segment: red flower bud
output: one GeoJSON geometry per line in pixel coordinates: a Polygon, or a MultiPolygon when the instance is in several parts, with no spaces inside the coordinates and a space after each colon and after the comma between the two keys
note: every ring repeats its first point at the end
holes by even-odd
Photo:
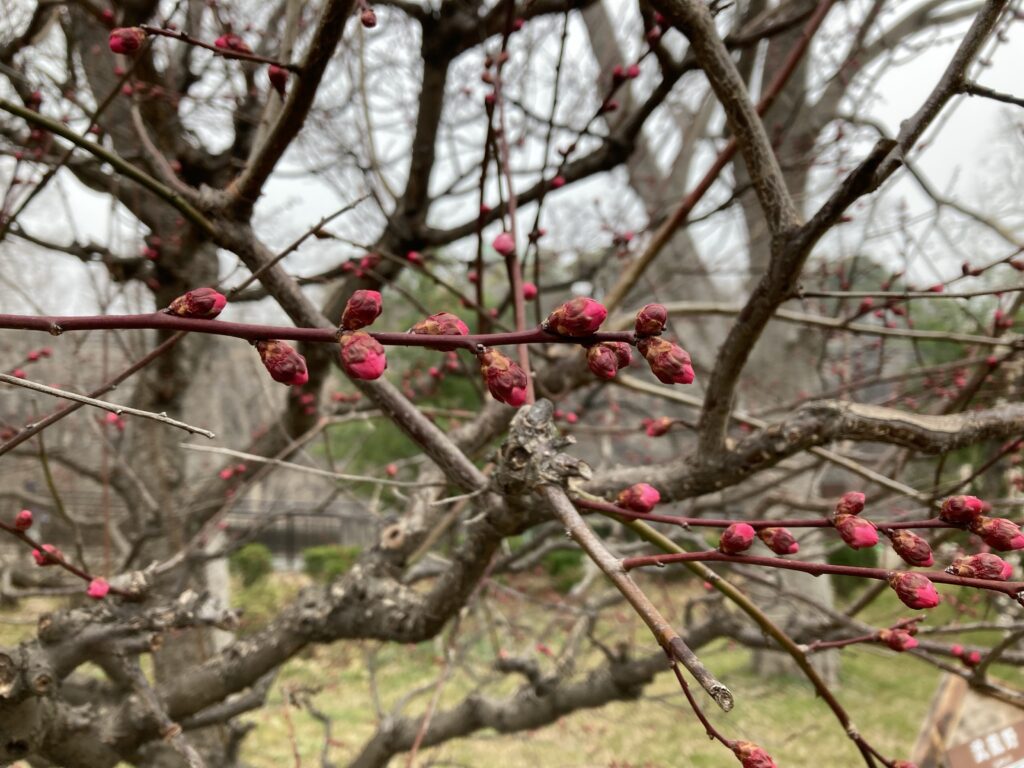
{"type": "Polygon", "coordinates": [[[109,583],[104,578],[99,577],[93,579],[90,583],[87,590],[87,595],[92,598],[98,600],[102,599],[109,593],[110,587],[109,583]]]}
{"type": "Polygon", "coordinates": [[[515,407],[522,405],[526,400],[527,375],[519,365],[497,350],[487,349],[479,357],[480,367],[487,387],[492,396],[499,401],[515,407]]]}
{"type": "Polygon", "coordinates": [[[344,370],[351,378],[366,380],[375,380],[382,375],[387,366],[386,356],[383,346],[375,339],[367,333],[362,331],[351,331],[342,334],[340,340],[341,362],[344,370]]]}
{"type": "Polygon", "coordinates": [[[287,70],[277,65],[270,65],[267,72],[269,82],[276,92],[280,95],[282,99],[285,97],[289,74],[287,70]]]}
{"type": "Polygon", "coordinates": [[[876,526],[868,521],[851,514],[841,514],[834,518],[833,525],[846,544],[853,549],[871,548],[878,543],[878,534],[876,526]]]}
{"type": "Polygon", "coordinates": [[[531,282],[524,282],[522,288],[523,296],[524,300],[530,301],[535,299],[538,294],[537,286],[531,282]]]}
{"type": "Polygon", "coordinates": [[[644,513],[650,512],[661,499],[660,494],[657,489],[646,483],[637,483],[619,492],[616,501],[617,505],[632,511],[644,513]]]}
{"type": "Polygon", "coordinates": [[[23,509],[15,516],[14,527],[20,531],[26,531],[30,529],[33,523],[33,513],[27,509],[23,509]]]}
{"type": "Polygon", "coordinates": [[[116,28],[109,33],[109,47],[111,51],[117,54],[129,55],[139,50],[146,38],[146,34],[144,30],[138,27],[129,27],[125,28],[116,28]]]}
{"type": "Polygon", "coordinates": [[[309,378],[304,357],[288,344],[278,340],[263,340],[256,343],[256,348],[264,365],[274,380],[284,384],[295,386],[305,384],[309,378]]]}
{"type": "Polygon", "coordinates": [[[981,553],[968,556],[962,556],[955,559],[951,565],[946,568],[946,572],[960,577],[986,579],[1002,581],[1008,580],[1012,574],[1012,565],[995,554],[987,553],[981,553]]]}
{"type": "Polygon", "coordinates": [[[212,288],[204,287],[191,290],[173,300],[168,307],[168,313],[184,317],[200,319],[213,319],[222,311],[227,302],[226,297],[212,288]]]}
{"type": "Polygon", "coordinates": [[[918,535],[908,530],[898,529],[891,532],[890,537],[893,548],[898,555],[909,565],[920,567],[928,567],[934,564],[932,551],[928,542],[918,535]]]}
{"type": "Polygon", "coordinates": [[[466,324],[454,314],[442,311],[416,323],[410,330],[411,333],[421,335],[439,335],[450,336],[467,335],[469,330],[466,324]]]}
{"type": "Polygon", "coordinates": [[[356,330],[371,325],[382,312],[382,297],[378,291],[361,289],[354,292],[347,302],[341,318],[341,328],[348,331],[356,330]]]}
{"type": "Polygon", "coordinates": [[[377,16],[372,8],[367,7],[361,14],[360,17],[361,22],[364,28],[371,29],[377,26],[377,16]]]}
{"type": "Polygon", "coordinates": [[[939,516],[943,521],[958,525],[969,525],[983,513],[984,502],[974,496],[960,495],[945,499],[940,509],[939,516]]]}
{"type": "Polygon", "coordinates": [[[638,342],[637,347],[648,363],[652,372],[659,381],[666,384],[689,384],[693,382],[694,376],[691,359],[687,352],[675,343],[656,337],[645,337],[638,342]]]}
{"type": "Polygon", "coordinates": [[[719,546],[720,551],[726,554],[738,554],[745,551],[750,548],[755,537],[755,531],[748,523],[734,523],[726,528],[722,533],[720,537],[719,546]]]}
{"type": "Polygon", "coordinates": [[[237,53],[251,54],[252,50],[246,42],[239,36],[232,33],[228,33],[217,38],[214,43],[215,47],[220,49],[237,53]]]}
{"type": "Polygon", "coordinates": [[[999,551],[1024,549],[1024,536],[1016,524],[1006,518],[990,518],[979,516],[969,524],[969,529],[991,547],[999,551]]]}
{"type": "Polygon", "coordinates": [[[515,253],[515,242],[513,236],[507,232],[502,232],[492,241],[492,246],[496,252],[504,256],[510,256],[515,253]]]}
{"type": "Polygon", "coordinates": [[[648,304],[641,309],[637,314],[635,320],[635,331],[638,336],[652,336],[660,334],[664,329],[668,319],[668,311],[662,304],[648,304]]]}
{"type": "Polygon", "coordinates": [[[781,555],[796,554],[799,550],[799,545],[792,534],[788,529],[780,527],[762,528],[757,535],[765,545],[775,553],[781,555]]]}
{"type": "Polygon", "coordinates": [[[587,348],[587,364],[591,371],[600,378],[609,380],[614,378],[619,368],[619,358],[612,346],[602,343],[587,348]]]}
{"type": "Polygon", "coordinates": [[[974,650],[963,654],[961,657],[961,661],[967,668],[975,668],[981,661],[981,655],[980,651],[974,650]]]}
{"type": "Polygon", "coordinates": [[[881,629],[878,634],[879,640],[893,650],[897,652],[903,652],[914,648],[918,646],[918,642],[906,629],[881,629]]]}
{"type": "Polygon", "coordinates": [[[863,511],[865,504],[865,495],[860,492],[855,492],[851,491],[844,494],[836,505],[835,515],[845,514],[850,515],[856,515],[863,511]]]}
{"type": "Polygon", "coordinates": [[[640,66],[634,63],[627,68],[626,72],[627,78],[634,79],[638,77],[640,73],[640,66]]]}
{"type": "Polygon", "coordinates": [[[889,577],[888,582],[891,588],[895,591],[902,602],[909,607],[916,610],[933,608],[938,605],[940,598],[933,583],[925,576],[916,572],[893,572],[889,577]]]}
{"type": "Polygon", "coordinates": [[[764,749],[754,743],[747,741],[735,741],[732,746],[734,753],[741,763],[742,768],[777,768],[776,764],[764,749]]]}
{"type": "Polygon", "coordinates": [[[674,423],[672,418],[666,416],[656,419],[644,419],[645,433],[651,437],[658,437],[666,434],[674,423]]]}
{"type": "Polygon", "coordinates": [[[40,549],[34,549],[32,554],[37,566],[47,566],[56,565],[63,557],[62,553],[56,546],[49,544],[43,544],[40,549]]]}
{"type": "Polygon", "coordinates": [[[607,317],[607,309],[599,302],[593,299],[580,297],[571,300],[563,304],[550,313],[544,324],[546,330],[565,336],[583,337],[592,335],[596,332],[607,317]]]}

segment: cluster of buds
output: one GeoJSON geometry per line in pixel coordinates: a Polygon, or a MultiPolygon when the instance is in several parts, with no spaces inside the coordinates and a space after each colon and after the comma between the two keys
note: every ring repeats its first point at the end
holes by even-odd
{"type": "Polygon", "coordinates": [[[265,367],[273,379],[277,382],[292,386],[304,385],[309,379],[305,358],[287,343],[279,340],[260,340],[255,346],[265,367]]]}
{"type": "Polygon", "coordinates": [[[857,516],[863,511],[865,503],[865,497],[863,493],[857,492],[848,492],[842,496],[836,506],[835,511],[831,519],[832,525],[846,544],[854,550],[873,547],[878,543],[878,531],[874,524],[857,516]]]}
{"type": "Polygon", "coordinates": [[[245,473],[247,469],[247,465],[243,463],[241,463],[221,469],[218,473],[218,477],[223,481],[227,481],[236,475],[240,475],[245,473]]]}
{"type": "Polygon", "coordinates": [[[387,366],[386,356],[383,346],[374,338],[360,329],[372,324],[382,312],[382,298],[379,292],[372,290],[356,290],[346,303],[340,323],[342,332],[339,338],[341,362],[344,371],[352,378],[366,380],[375,380],[382,375],[387,366]]]}
{"type": "Polygon", "coordinates": [[[203,319],[212,319],[218,316],[227,303],[227,298],[222,294],[211,288],[204,287],[191,290],[173,300],[165,311],[170,314],[188,318],[203,319]]]}
{"type": "Polygon", "coordinates": [[[753,527],[746,523],[735,523],[730,525],[722,532],[719,542],[719,550],[725,554],[734,555],[739,554],[750,548],[756,535],[753,527]]]}
{"type": "Polygon", "coordinates": [[[945,569],[947,573],[961,577],[1005,581],[1009,580],[1013,570],[1012,565],[995,554],[987,553],[980,553],[972,555],[958,557],[945,569]]]}
{"type": "Polygon", "coordinates": [[[564,303],[551,312],[542,325],[545,331],[571,337],[584,337],[591,336],[596,333],[607,316],[607,309],[599,302],[591,298],[579,297],[564,303]]]}
{"type": "Polygon", "coordinates": [[[637,483],[619,492],[616,499],[616,504],[621,507],[635,512],[648,513],[660,502],[661,498],[659,491],[648,483],[637,483]]]}
{"type": "Polygon", "coordinates": [[[667,309],[661,304],[647,304],[637,313],[634,326],[637,339],[637,348],[646,360],[656,378],[664,384],[691,384],[695,378],[690,356],[681,346],[659,337],[665,327],[668,317],[667,309]]]}
{"type": "Polygon", "coordinates": [[[914,610],[930,609],[938,605],[940,598],[932,581],[920,573],[912,572],[894,572],[889,575],[888,583],[903,603],[914,610]]]}
{"type": "Polygon", "coordinates": [[[796,554],[799,550],[799,545],[796,541],[794,536],[788,529],[781,527],[769,527],[759,530],[757,534],[759,539],[770,549],[776,554],[783,555],[796,554]]]}
{"type": "Polygon", "coordinates": [[[964,666],[972,669],[980,664],[981,660],[981,653],[977,650],[968,651],[958,644],[953,644],[950,649],[951,655],[959,659],[964,666]]]}
{"type": "Polygon", "coordinates": [[[44,544],[38,549],[34,549],[32,555],[37,566],[46,566],[57,565],[63,558],[63,554],[58,548],[51,544],[44,544]]]}
{"type": "Polygon", "coordinates": [[[115,54],[130,55],[135,53],[140,49],[146,38],[146,33],[141,27],[123,27],[114,29],[110,32],[108,41],[110,50],[115,54]]]}
{"type": "Polygon", "coordinates": [[[612,81],[614,86],[622,85],[626,80],[638,78],[640,74],[640,68],[639,64],[635,63],[625,67],[621,65],[616,65],[612,70],[612,81]]]}
{"type": "Polygon", "coordinates": [[[234,53],[249,54],[253,52],[250,46],[239,36],[233,33],[227,33],[217,38],[213,43],[216,48],[234,53]]]}
{"type": "Polygon", "coordinates": [[[587,348],[587,364],[592,373],[601,378],[609,380],[614,378],[620,368],[628,367],[632,361],[632,355],[629,345],[624,342],[602,342],[587,348]]]}
{"type": "Polygon", "coordinates": [[[904,652],[912,649],[918,646],[918,641],[912,636],[916,628],[907,629],[899,628],[894,629],[883,629],[879,631],[877,635],[878,641],[886,645],[892,650],[898,652],[904,652]]]}
{"type": "Polygon", "coordinates": [[[747,741],[736,741],[731,744],[734,753],[741,764],[742,768],[777,768],[776,764],[767,752],[761,747],[754,743],[747,741]]]}
{"type": "Polygon", "coordinates": [[[492,349],[485,349],[478,357],[481,372],[488,390],[493,397],[500,402],[516,407],[523,405],[526,401],[527,391],[527,376],[523,369],[515,362],[499,351],[492,349]]]}

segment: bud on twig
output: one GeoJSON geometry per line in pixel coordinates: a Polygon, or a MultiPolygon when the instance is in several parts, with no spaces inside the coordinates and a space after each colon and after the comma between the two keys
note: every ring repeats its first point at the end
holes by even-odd
{"type": "Polygon", "coordinates": [[[651,336],[658,335],[664,330],[668,317],[667,309],[662,304],[648,304],[641,309],[637,314],[635,320],[635,331],[638,336],[651,336]]]}
{"type": "Polygon", "coordinates": [[[978,497],[963,495],[946,498],[940,509],[939,516],[943,521],[958,525],[968,525],[975,521],[984,511],[984,503],[978,497]]]}
{"type": "Polygon", "coordinates": [[[865,495],[860,492],[851,491],[846,493],[842,496],[837,504],[835,511],[836,515],[844,514],[849,515],[856,515],[863,511],[865,504],[865,495]]]}
{"type": "Polygon", "coordinates": [[[27,509],[23,509],[15,516],[14,527],[19,531],[27,531],[32,527],[33,521],[33,513],[27,509]]]}
{"type": "Polygon", "coordinates": [[[382,312],[382,297],[378,291],[361,289],[355,291],[348,300],[344,309],[341,320],[341,328],[347,331],[353,331],[371,325],[382,312]]]}
{"type": "Polygon", "coordinates": [[[946,567],[946,572],[961,577],[1005,581],[1009,579],[1013,570],[1012,565],[995,554],[987,553],[981,553],[973,555],[957,557],[950,566],[946,567]]]}
{"type": "Polygon", "coordinates": [[[168,313],[184,317],[200,319],[213,319],[222,311],[227,302],[226,296],[211,288],[204,287],[191,290],[173,300],[168,307],[168,313]]]}
{"type": "Polygon", "coordinates": [[[748,741],[736,741],[731,745],[734,753],[739,760],[743,768],[777,768],[776,764],[766,751],[758,745],[748,741]]]}
{"type": "Polygon", "coordinates": [[[618,494],[616,502],[619,506],[632,511],[644,513],[650,512],[661,499],[660,494],[657,489],[647,483],[637,483],[623,490],[618,494]]]}
{"type": "Polygon", "coordinates": [[[130,55],[138,51],[141,47],[146,38],[146,34],[144,30],[139,27],[128,27],[124,28],[116,28],[109,33],[109,47],[111,51],[117,54],[130,55]]]}
{"type": "Polygon", "coordinates": [[[296,386],[304,384],[308,381],[308,373],[304,357],[288,344],[278,340],[263,340],[256,343],[256,348],[264,365],[274,380],[287,385],[296,386]]]}
{"type": "Polygon", "coordinates": [[[878,634],[879,640],[893,650],[897,652],[903,652],[914,648],[918,646],[918,642],[906,629],[881,629],[878,634]]]}
{"type": "Polygon", "coordinates": [[[900,529],[889,532],[889,534],[894,551],[909,565],[920,567],[928,567],[934,565],[934,559],[931,548],[927,541],[918,535],[908,530],[900,529]]]}
{"type": "Polygon", "coordinates": [[[287,70],[277,65],[272,64],[268,68],[267,74],[269,82],[276,92],[280,95],[282,99],[285,97],[289,74],[287,70]]]}
{"type": "Polygon", "coordinates": [[[479,355],[480,369],[490,394],[497,400],[512,406],[517,407],[526,402],[527,376],[519,365],[497,350],[488,349],[479,355]]]}
{"type": "Polygon", "coordinates": [[[845,543],[853,549],[871,548],[878,543],[878,534],[876,526],[868,521],[851,514],[840,514],[835,516],[833,524],[845,543]]]}
{"type": "Polygon", "coordinates": [[[468,326],[457,316],[448,312],[439,312],[414,324],[410,330],[412,334],[452,336],[468,335],[469,331],[468,326]]]}
{"type": "Polygon", "coordinates": [[[51,544],[43,544],[40,549],[34,549],[32,554],[37,566],[49,566],[56,565],[63,558],[63,554],[58,548],[51,544]]]}
{"type": "Polygon", "coordinates": [[[780,527],[772,527],[770,528],[764,528],[757,532],[758,538],[775,553],[781,555],[796,554],[799,550],[799,545],[792,534],[788,529],[780,527]]]}
{"type": "Polygon", "coordinates": [[[362,331],[351,331],[343,334],[340,339],[341,360],[342,366],[346,373],[353,378],[364,380],[375,380],[382,375],[387,366],[385,351],[382,345],[375,339],[367,333],[362,331]]]}
{"type": "Polygon", "coordinates": [[[102,599],[109,593],[110,587],[109,583],[103,577],[97,577],[91,581],[87,589],[87,595],[92,598],[98,600],[102,599]]]}
{"type": "Polygon", "coordinates": [[[544,324],[546,330],[565,336],[582,337],[593,335],[600,327],[607,316],[607,309],[599,302],[591,298],[580,297],[571,300],[563,304],[550,313],[544,324]]]}
{"type": "Polygon", "coordinates": [[[652,372],[659,381],[666,384],[691,384],[695,378],[690,357],[686,351],[676,344],[658,337],[646,337],[637,342],[637,347],[648,363],[652,372]]]}
{"type": "Polygon", "coordinates": [[[1006,518],[991,518],[979,516],[969,524],[969,530],[980,537],[987,544],[994,549],[1001,551],[1024,549],[1024,536],[1016,524],[1006,518]]]}
{"type": "Polygon", "coordinates": [[[719,548],[723,553],[733,555],[743,552],[750,548],[755,537],[755,531],[748,523],[735,523],[730,525],[722,532],[719,542],[719,548]]]}
{"type": "Polygon", "coordinates": [[[220,49],[237,53],[252,54],[252,50],[248,44],[238,35],[231,33],[227,33],[217,38],[214,43],[215,47],[220,49]]]}
{"type": "Polygon", "coordinates": [[[917,610],[933,608],[941,601],[933,583],[925,576],[916,572],[892,572],[888,579],[888,583],[904,604],[913,609],[917,610]]]}
{"type": "Polygon", "coordinates": [[[597,344],[587,349],[587,364],[592,373],[603,379],[609,380],[614,378],[618,370],[619,365],[616,353],[610,346],[603,344],[597,344]]]}

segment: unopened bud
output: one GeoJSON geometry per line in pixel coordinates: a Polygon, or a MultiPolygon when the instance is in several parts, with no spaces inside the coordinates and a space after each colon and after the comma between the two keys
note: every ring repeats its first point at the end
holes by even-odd
{"type": "Polygon", "coordinates": [[[382,312],[382,297],[378,291],[361,289],[355,291],[347,302],[341,318],[341,326],[343,330],[352,331],[371,325],[382,312]]]}
{"type": "Polygon", "coordinates": [[[934,565],[934,557],[930,546],[926,540],[911,531],[903,529],[898,529],[891,532],[890,537],[894,551],[909,565],[920,567],[928,567],[934,565]]]}
{"type": "Polygon", "coordinates": [[[756,744],[748,741],[735,741],[732,745],[734,753],[741,763],[742,768],[777,768],[776,764],[765,750],[756,744]]]}
{"type": "Polygon", "coordinates": [[[796,554],[799,550],[799,545],[796,541],[792,533],[787,529],[782,527],[772,527],[759,530],[757,535],[765,545],[775,553],[781,555],[796,554]]]}
{"type": "Polygon", "coordinates": [[[448,312],[440,312],[414,324],[410,330],[411,333],[421,335],[435,335],[452,336],[467,335],[469,331],[468,326],[457,316],[448,312]]]}
{"type": "Polygon", "coordinates": [[[637,342],[638,349],[648,362],[652,372],[658,380],[666,384],[691,384],[695,378],[691,360],[689,354],[677,344],[658,337],[646,337],[637,342]]]}
{"type": "Polygon", "coordinates": [[[497,350],[487,349],[479,357],[480,368],[489,392],[497,400],[512,406],[517,407],[526,402],[527,386],[527,376],[521,367],[512,360],[497,350]]]}
{"type": "Polygon", "coordinates": [[[675,422],[671,417],[664,416],[656,419],[644,419],[645,434],[651,437],[660,437],[667,433],[675,422]]]}
{"type": "Polygon", "coordinates": [[[111,51],[117,54],[129,55],[137,52],[142,45],[146,38],[146,34],[144,30],[139,27],[127,27],[113,29],[109,35],[109,47],[111,51]]]}
{"type": "Polygon", "coordinates": [[[945,499],[940,509],[939,516],[943,521],[958,525],[969,525],[981,515],[984,509],[984,502],[975,496],[959,495],[945,499]]]}
{"type": "Polygon", "coordinates": [[[752,526],[746,523],[735,523],[730,525],[722,532],[719,542],[719,548],[723,553],[733,555],[743,552],[750,548],[755,537],[755,532],[752,526]]]}
{"type": "Polygon", "coordinates": [[[503,256],[508,257],[515,253],[515,242],[513,236],[507,232],[502,232],[492,241],[492,246],[496,252],[503,256]]]}
{"type": "Polygon", "coordinates": [[[587,348],[587,364],[592,373],[601,378],[609,380],[614,378],[618,370],[619,365],[618,361],[618,357],[614,349],[604,344],[598,344],[587,348]]]}
{"type": "Polygon", "coordinates": [[[382,375],[387,366],[385,351],[382,345],[375,339],[367,333],[362,331],[352,331],[341,334],[340,342],[341,363],[344,370],[352,378],[364,380],[375,380],[382,375]]]}
{"type": "Polygon", "coordinates": [[[376,27],[377,23],[377,16],[372,8],[368,7],[361,12],[360,19],[363,27],[369,29],[376,27]]]}
{"type": "Polygon", "coordinates": [[[288,344],[278,340],[263,340],[256,343],[256,348],[264,365],[274,380],[287,385],[296,386],[304,384],[308,381],[308,373],[304,357],[288,344]]]}
{"type": "Polygon", "coordinates": [[[619,492],[616,501],[617,505],[632,511],[644,513],[650,512],[661,499],[659,491],[648,483],[637,483],[619,492]]]}
{"type": "Polygon", "coordinates": [[[607,317],[607,309],[599,302],[591,298],[578,297],[563,304],[550,313],[544,324],[547,330],[565,336],[581,337],[593,335],[607,317]]]}
{"type": "Polygon", "coordinates": [[[168,313],[184,317],[200,319],[212,319],[219,315],[227,303],[226,297],[212,288],[204,287],[191,290],[173,300],[168,307],[168,313]]]}
{"type": "Polygon", "coordinates": [[[878,543],[878,533],[875,524],[851,514],[841,514],[834,517],[833,525],[845,543],[853,549],[871,548],[878,543]]]}
{"type": "Polygon", "coordinates": [[[979,516],[969,526],[969,530],[980,537],[987,544],[994,549],[1001,551],[1024,549],[1024,536],[1016,524],[1006,518],[991,518],[979,516]]]}
{"type": "Polygon", "coordinates": [[[251,54],[252,50],[248,44],[239,36],[232,33],[228,33],[217,38],[214,43],[214,47],[224,50],[236,53],[251,54]]]}
{"type": "Polygon", "coordinates": [[[906,629],[881,629],[878,634],[879,640],[893,650],[897,652],[903,652],[914,648],[918,646],[918,642],[906,629]]]}
{"type": "Polygon", "coordinates": [[[34,549],[32,554],[37,566],[47,566],[56,565],[63,558],[63,554],[58,548],[51,544],[44,544],[38,549],[34,549]]]}
{"type": "Polygon", "coordinates": [[[917,610],[933,608],[939,604],[940,598],[933,583],[925,576],[916,572],[902,571],[891,573],[887,581],[903,603],[913,609],[917,610]]]}
{"type": "Polygon", "coordinates": [[[850,491],[844,494],[837,504],[835,511],[836,515],[844,514],[851,515],[856,515],[863,511],[865,504],[865,495],[861,492],[850,491]]]}
{"type": "Polygon", "coordinates": [[[946,570],[950,574],[966,578],[973,578],[1005,581],[1009,579],[1013,570],[1012,565],[995,554],[989,553],[981,553],[973,555],[957,557],[946,570]]]}
{"type": "Polygon", "coordinates": [[[523,299],[529,301],[534,300],[538,294],[537,286],[531,282],[525,282],[522,287],[523,299]]]}
{"type": "Polygon", "coordinates": [[[91,598],[98,600],[102,599],[110,592],[110,585],[103,577],[97,577],[91,581],[87,589],[87,595],[91,598]]]}
{"type": "Polygon", "coordinates": [[[27,509],[23,509],[15,516],[14,527],[19,531],[27,531],[32,527],[33,521],[33,513],[27,509]]]}
{"type": "Polygon", "coordinates": [[[646,304],[637,314],[635,320],[635,331],[638,336],[652,336],[660,334],[664,329],[668,319],[668,311],[662,304],[646,304]]]}
{"type": "Polygon", "coordinates": [[[285,97],[289,74],[287,70],[277,65],[270,65],[267,72],[269,82],[276,92],[280,95],[282,99],[285,97]]]}

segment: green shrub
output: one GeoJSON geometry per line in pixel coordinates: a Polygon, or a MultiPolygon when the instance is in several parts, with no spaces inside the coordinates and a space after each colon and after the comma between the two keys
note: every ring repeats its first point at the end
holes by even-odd
{"type": "Polygon", "coordinates": [[[563,594],[568,593],[573,586],[582,578],[584,570],[583,564],[584,554],[578,549],[565,549],[550,552],[542,559],[542,566],[550,579],[554,589],[563,594]]]}
{"type": "Polygon", "coordinates": [[[304,572],[316,581],[328,582],[345,573],[352,567],[361,552],[361,548],[353,545],[322,545],[303,550],[304,572]]]}
{"type": "Polygon", "coordinates": [[[232,573],[238,576],[246,587],[251,586],[265,579],[273,571],[272,554],[268,547],[259,543],[251,543],[244,546],[229,557],[229,567],[232,573]]]}

